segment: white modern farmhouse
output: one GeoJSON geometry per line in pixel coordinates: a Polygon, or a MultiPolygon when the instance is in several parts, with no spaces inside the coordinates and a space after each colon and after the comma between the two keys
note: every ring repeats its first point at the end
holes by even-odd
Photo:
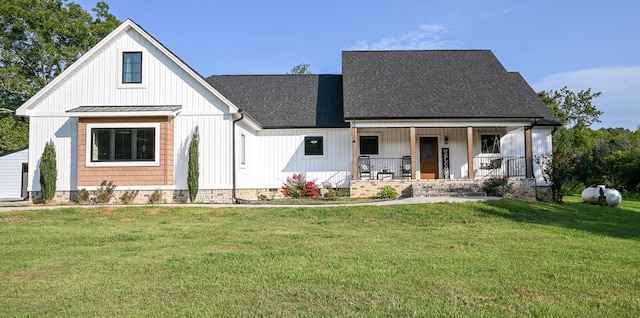
{"type": "Polygon", "coordinates": [[[127,20],[18,109],[17,115],[28,117],[30,124],[28,190],[35,201],[39,199],[39,161],[46,142],[52,139],[56,147],[58,169],[57,200],[71,200],[79,189],[95,190],[103,180],[113,181],[119,190],[140,190],[139,202],[145,201],[151,191],[162,190],[167,201],[181,201],[186,199],[187,151],[191,132],[198,126],[200,133],[200,173],[198,202],[227,202],[276,193],[286,178],[299,172],[318,183],[329,182],[333,187],[350,188],[352,196],[372,196],[379,185],[392,185],[407,195],[430,195],[430,190],[445,193],[475,192],[484,179],[493,176],[506,176],[535,188],[543,179],[532,157],[551,151],[551,133],[557,122],[547,107],[519,74],[506,71],[490,50],[409,51],[343,51],[343,75],[239,75],[202,77],[133,21],[127,20]]]}

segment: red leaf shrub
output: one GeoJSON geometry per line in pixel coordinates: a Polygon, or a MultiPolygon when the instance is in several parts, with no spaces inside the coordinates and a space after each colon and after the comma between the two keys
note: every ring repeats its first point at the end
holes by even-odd
{"type": "Polygon", "coordinates": [[[317,198],[318,194],[318,188],[314,181],[306,181],[305,177],[301,174],[294,173],[292,177],[288,177],[286,181],[281,188],[282,194],[286,197],[297,198],[310,197],[317,198]]]}

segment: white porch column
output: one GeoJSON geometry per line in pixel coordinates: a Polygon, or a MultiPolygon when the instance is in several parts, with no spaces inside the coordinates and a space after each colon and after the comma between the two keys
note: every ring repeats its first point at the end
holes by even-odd
{"type": "Polygon", "coordinates": [[[473,160],[473,127],[469,126],[467,128],[467,151],[468,173],[468,179],[475,179],[473,160]]]}

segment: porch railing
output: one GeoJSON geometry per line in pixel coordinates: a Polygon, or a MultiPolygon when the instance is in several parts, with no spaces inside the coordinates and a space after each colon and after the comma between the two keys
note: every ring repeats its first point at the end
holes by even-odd
{"type": "MultiPolygon", "coordinates": [[[[524,177],[526,174],[526,162],[524,156],[501,156],[497,157],[476,157],[473,161],[475,177],[480,179],[494,177],[524,177]]],[[[370,158],[368,167],[370,171],[362,175],[357,179],[372,179],[377,180],[400,179],[411,179],[405,174],[403,177],[402,168],[402,158],[370,158]]]]}
{"type": "MultiPolygon", "coordinates": [[[[370,172],[360,178],[363,179],[375,179],[379,180],[398,179],[402,179],[402,158],[370,158],[370,172]]],[[[410,179],[410,177],[404,177],[404,179],[410,179]]]]}
{"type": "Polygon", "coordinates": [[[498,157],[484,157],[474,158],[474,169],[476,178],[505,177],[522,177],[526,176],[526,161],[524,156],[502,156],[498,157]]]}

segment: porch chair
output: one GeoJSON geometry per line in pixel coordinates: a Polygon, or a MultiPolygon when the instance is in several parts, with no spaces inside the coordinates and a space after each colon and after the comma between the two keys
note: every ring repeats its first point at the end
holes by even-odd
{"type": "Polygon", "coordinates": [[[359,179],[362,180],[365,175],[368,179],[372,179],[373,175],[370,162],[370,157],[366,155],[360,155],[358,158],[358,165],[359,179]]]}
{"type": "Polygon", "coordinates": [[[479,168],[480,169],[484,170],[488,170],[487,174],[485,175],[486,177],[493,176],[497,176],[497,172],[502,166],[503,158],[499,158],[495,159],[491,159],[488,163],[482,163],[479,168]]]}
{"type": "Polygon", "coordinates": [[[401,179],[402,179],[406,178],[411,179],[411,156],[404,156],[402,157],[401,172],[401,179]]]}

